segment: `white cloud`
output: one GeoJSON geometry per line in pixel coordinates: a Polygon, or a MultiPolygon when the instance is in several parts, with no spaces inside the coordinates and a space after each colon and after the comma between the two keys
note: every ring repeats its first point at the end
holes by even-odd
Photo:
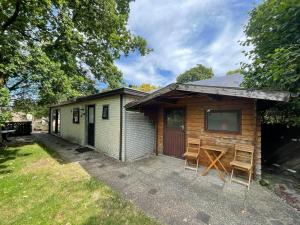
{"type": "Polygon", "coordinates": [[[131,3],[131,11],[128,25],[130,30],[135,34],[145,37],[149,45],[155,51],[144,57],[138,57],[134,60],[122,60],[117,62],[117,66],[123,71],[125,79],[133,82],[131,83],[151,83],[157,85],[163,85],[175,81],[176,76],[199,63],[212,67],[216,75],[224,75],[227,71],[238,67],[240,61],[244,60],[244,56],[241,52],[242,48],[237,42],[245,37],[242,31],[246,16],[239,18],[245,18],[242,20],[236,18],[236,10],[238,6],[234,6],[235,3],[231,1],[217,0],[138,0],[131,3]],[[172,77],[163,76],[157,69],[171,71],[173,75],[172,77]]]}

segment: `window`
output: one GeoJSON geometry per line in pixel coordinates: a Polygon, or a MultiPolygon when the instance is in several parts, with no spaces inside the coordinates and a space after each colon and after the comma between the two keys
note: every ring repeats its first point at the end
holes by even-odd
{"type": "Polygon", "coordinates": [[[80,111],[79,108],[74,108],[73,111],[73,123],[77,123],[78,125],[80,118],[79,120],[80,115],[80,111]]]}
{"type": "Polygon", "coordinates": [[[182,109],[169,109],[171,110],[167,110],[166,113],[167,127],[170,128],[183,128],[184,126],[184,110],[182,109]]]}
{"type": "Polygon", "coordinates": [[[228,132],[239,133],[241,129],[241,118],[241,114],[240,110],[207,110],[206,113],[206,130],[211,131],[221,131],[228,132]]]}
{"type": "Polygon", "coordinates": [[[102,114],[102,119],[109,119],[109,105],[103,105],[102,114]]]}

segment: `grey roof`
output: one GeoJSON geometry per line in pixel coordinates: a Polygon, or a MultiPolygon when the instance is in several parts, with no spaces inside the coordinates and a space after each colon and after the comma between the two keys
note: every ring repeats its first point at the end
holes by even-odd
{"type": "Polygon", "coordinates": [[[256,89],[247,89],[240,86],[243,81],[243,76],[239,74],[233,74],[219,77],[215,77],[210,79],[191,82],[185,83],[173,83],[152,92],[135,101],[126,104],[125,108],[128,110],[137,110],[144,104],[163,95],[172,91],[190,92],[197,93],[201,93],[211,95],[220,95],[237,97],[266,100],[288,102],[292,97],[296,97],[298,96],[287,91],[260,90],[256,89]]]}
{"type": "Polygon", "coordinates": [[[133,89],[125,87],[121,87],[123,88],[118,88],[110,90],[103,91],[99,93],[85,96],[81,96],[65,101],[61,102],[57,104],[52,105],[49,107],[54,107],[71,104],[82,102],[90,100],[98,99],[104,97],[115,95],[126,94],[141,97],[142,97],[148,94],[147,93],[133,89]]]}
{"type": "Polygon", "coordinates": [[[209,79],[190,82],[189,82],[185,84],[201,85],[206,86],[225,87],[240,88],[243,81],[243,75],[239,74],[234,74],[230,75],[222,76],[217,76],[209,79]]]}

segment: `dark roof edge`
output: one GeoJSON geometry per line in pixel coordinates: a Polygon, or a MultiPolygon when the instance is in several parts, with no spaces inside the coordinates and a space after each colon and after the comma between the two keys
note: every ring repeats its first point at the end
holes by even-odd
{"type": "Polygon", "coordinates": [[[178,86],[178,84],[176,83],[172,83],[168,85],[153,92],[142,98],[138,100],[127,103],[125,106],[126,109],[131,107],[137,104],[139,104],[145,102],[163,94],[176,89],[178,86]]]}
{"type": "Polygon", "coordinates": [[[297,94],[289,92],[290,91],[275,90],[277,89],[272,90],[266,89],[258,89],[252,88],[236,87],[219,86],[203,85],[192,84],[180,83],[176,83],[179,85],[185,85],[198,87],[217,88],[221,88],[231,90],[229,89],[236,90],[253,91],[260,91],[268,93],[287,93],[291,95],[291,97],[295,96],[299,96],[297,94]]]}
{"type": "Polygon", "coordinates": [[[256,89],[249,89],[230,87],[208,86],[204,85],[186,84],[177,83],[173,83],[152,93],[138,100],[129,103],[125,105],[125,109],[129,109],[143,103],[148,101],[165,93],[174,90],[203,93],[205,94],[228,95],[226,96],[240,97],[265,100],[278,101],[288,102],[292,97],[296,97],[294,94],[287,91],[262,90],[256,89]]]}
{"type": "Polygon", "coordinates": [[[56,107],[61,106],[83,102],[91,100],[99,99],[103,97],[106,97],[115,95],[124,94],[136,96],[143,97],[148,94],[145,92],[139,91],[134,89],[123,87],[121,88],[117,88],[112,90],[106,91],[100,93],[84,96],[80,96],[73,99],[68,100],[57,104],[52,105],[49,107],[56,107]]]}

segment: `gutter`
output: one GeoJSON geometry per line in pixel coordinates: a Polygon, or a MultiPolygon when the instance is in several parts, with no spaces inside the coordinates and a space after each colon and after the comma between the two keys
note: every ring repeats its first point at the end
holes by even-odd
{"type": "Polygon", "coordinates": [[[122,87],[124,88],[119,88],[107,91],[105,91],[95,94],[85,96],[81,96],[65,101],[61,102],[57,104],[51,105],[51,107],[56,107],[61,106],[78,103],[98,99],[105,97],[112,96],[120,94],[126,94],[135,96],[139,97],[143,97],[149,95],[145,92],[139,91],[134,89],[128,88],[122,87]]]}
{"type": "Polygon", "coordinates": [[[122,149],[123,133],[123,94],[120,94],[120,133],[119,148],[119,160],[122,161],[122,149]]]}

